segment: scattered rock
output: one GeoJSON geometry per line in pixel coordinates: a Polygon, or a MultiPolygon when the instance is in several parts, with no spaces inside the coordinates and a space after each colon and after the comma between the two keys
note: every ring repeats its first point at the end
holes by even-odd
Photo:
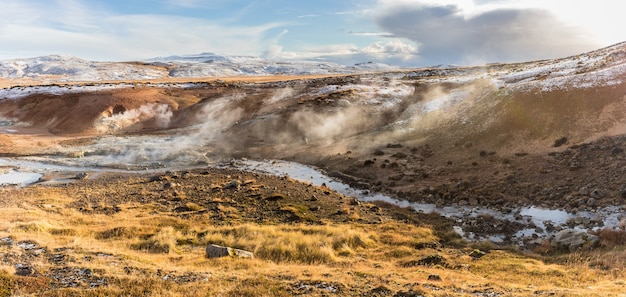
{"type": "Polygon", "coordinates": [[[408,157],[409,156],[405,153],[402,152],[398,152],[392,155],[392,157],[399,159],[404,159],[408,157]]]}
{"type": "Polygon", "coordinates": [[[381,156],[385,154],[384,151],[383,151],[379,149],[378,149],[376,150],[375,150],[373,154],[377,156],[381,156]]]}
{"type": "Polygon", "coordinates": [[[87,179],[89,175],[89,173],[85,172],[81,172],[83,173],[78,173],[74,178],[74,179],[81,180],[87,179]]]}
{"type": "Polygon", "coordinates": [[[595,189],[590,193],[590,197],[596,199],[600,199],[605,197],[605,192],[599,189],[595,189]]]}
{"type": "Polygon", "coordinates": [[[239,190],[240,189],[241,183],[239,180],[232,180],[232,181],[228,183],[221,188],[224,190],[228,189],[232,189],[239,190]]]}
{"type": "Polygon", "coordinates": [[[389,148],[401,148],[403,147],[402,144],[394,144],[388,143],[386,147],[389,148]]]}
{"type": "Polygon", "coordinates": [[[3,237],[5,238],[0,238],[0,246],[9,246],[13,245],[14,241],[11,237],[3,237]]]}
{"type": "Polygon", "coordinates": [[[444,257],[440,255],[436,254],[432,255],[431,255],[424,257],[417,261],[417,264],[423,266],[446,265],[446,261],[444,257]]]}
{"type": "Polygon", "coordinates": [[[208,258],[232,257],[241,258],[254,258],[254,254],[248,251],[221,246],[213,244],[209,244],[206,248],[205,252],[208,258]]]}
{"type": "Polygon", "coordinates": [[[552,241],[552,245],[561,248],[565,248],[574,251],[586,247],[592,247],[596,246],[599,242],[599,238],[594,235],[570,229],[566,229],[557,233],[552,241]]]}
{"type": "Polygon", "coordinates": [[[153,176],[149,178],[149,182],[153,182],[166,180],[166,178],[164,176],[160,175],[156,176],[153,176]]]}
{"type": "Polygon", "coordinates": [[[31,241],[21,241],[16,245],[19,247],[23,249],[28,251],[33,250],[39,249],[39,244],[35,242],[31,241]]]}
{"type": "Polygon", "coordinates": [[[109,280],[105,277],[101,277],[90,268],[70,267],[60,267],[51,269],[46,275],[51,278],[54,286],[66,288],[82,288],[86,287],[91,288],[95,288],[108,285],[109,280]]]}
{"type": "MultiPolygon", "coordinates": [[[[329,283],[321,281],[303,281],[298,283],[297,283],[294,289],[299,295],[307,295],[311,294],[315,290],[320,290],[329,293],[339,293],[345,289],[344,285],[337,283],[329,283]]],[[[321,295],[326,296],[326,293],[321,295]]]]}
{"type": "Polygon", "coordinates": [[[471,257],[475,259],[479,259],[486,255],[486,253],[477,249],[475,249],[468,255],[471,257]]]}
{"type": "Polygon", "coordinates": [[[22,276],[28,276],[32,275],[34,271],[32,267],[28,265],[24,264],[16,264],[15,267],[15,275],[22,276]]]}
{"type": "Polygon", "coordinates": [[[573,171],[577,170],[583,167],[581,161],[575,158],[573,159],[572,159],[569,165],[569,169],[573,171]]]}
{"type": "Polygon", "coordinates": [[[390,296],[392,293],[392,291],[388,288],[382,285],[373,289],[369,292],[368,296],[390,296]]]}
{"type": "Polygon", "coordinates": [[[428,278],[429,281],[442,281],[442,279],[439,275],[433,274],[434,275],[429,275],[428,278]]]}
{"type": "Polygon", "coordinates": [[[163,185],[163,189],[166,190],[172,189],[177,187],[177,184],[172,182],[167,182],[163,185]]]}
{"type": "Polygon", "coordinates": [[[553,147],[559,147],[567,143],[568,142],[568,138],[567,137],[563,137],[561,138],[560,138],[556,140],[555,141],[553,145],[553,147]]]}
{"type": "MultiPolygon", "coordinates": [[[[589,198],[587,201],[587,206],[594,207],[597,205],[597,200],[594,198],[589,198]]],[[[591,197],[594,197],[594,194],[592,194],[596,191],[592,192],[591,197]]]]}

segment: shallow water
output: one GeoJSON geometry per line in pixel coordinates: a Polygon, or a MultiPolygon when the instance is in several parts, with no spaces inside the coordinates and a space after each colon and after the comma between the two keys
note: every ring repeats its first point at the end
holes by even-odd
{"type": "MultiPolygon", "coordinates": [[[[622,208],[613,206],[604,208],[597,212],[584,212],[576,214],[572,214],[562,210],[545,209],[533,206],[520,208],[510,213],[506,214],[499,210],[482,207],[473,207],[449,206],[439,207],[434,204],[410,202],[393,198],[380,193],[371,193],[353,188],[328,176],[319,169],[297,163],[277,160],[267,161],[239,160],[230,164],[241,169],[256,171],[282,176],[286,175],[297,180],[319,186],[324,185],[344,195],[356,197],[362,201],[384,201],[402,207],[410,207],[419,212],[428,213],[438,213],[446,217],[454,219],[461,225],[465,219],[484,215],[491,216],[497,219],[525,224],[532,224],[541,229],[529,228],[520,230],[512,237],[519,239],[536,237],[541,238],[549,237],[555,233],[546,231],[546,223],[556,227],[567,228],[568,220],[577,217],[594,219],[603,221],[605,227],[616,227],[619,222],[619,218],[623,212],[622,208]]],[[[489,240],[495,242],[503,242],[503,234],[492,234],[481,237],[471,233],[464,232],[461,226],[455,226],[455,231],[466,238],[473,240],[489,240]]],[[[578,226],[573,229],[587,231],[587,229],[578,226]]]]}
{"type": "Polygon", "coordinates": [[[14,169],[12,169],[7,172],[0,175],[0,185],[10,185],[25,186],[37,182],[43,175],[38,173],[28,172],[20,172],[14,169]]]}

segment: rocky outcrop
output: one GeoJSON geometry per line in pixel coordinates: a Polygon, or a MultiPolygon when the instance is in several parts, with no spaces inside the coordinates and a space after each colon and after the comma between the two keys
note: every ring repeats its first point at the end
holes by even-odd
{"type": "Polygon", "coordinates": [[[557,233],[552,241],[552,245],[558,248],[569,249],[570,251],[574,251],[583,248],[587,248],[596,246],[599,242],[599,238],[597,236],[583,232],[570,229],[566,229],[557,233]]]}

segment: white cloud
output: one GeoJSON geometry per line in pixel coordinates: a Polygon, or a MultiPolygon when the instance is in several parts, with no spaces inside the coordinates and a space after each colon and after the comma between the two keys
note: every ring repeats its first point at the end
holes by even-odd
{"type": "Polygon", "coordinates": [[[386,32],[350,32],[351,35],[360,36],[382,37],[393,37],[394,35],[394,34],[386,32]]]}
{"type": "Polygon", "coordinates": [[[392,33],[397,37],[411,40],[418,44],[420,54],[425,64],[445,64],[449,63],[478,64],[488,62],[520,61],[536,59],[560,57],[580,53],[597,48],[601,45],[590,37],[593,35],[582,27],[566,23],[550,10],[546,8],[531,8],[519,1],[482,1],[483,5],[476,5],[471,0],[434,0],[380,0],[377,21],[382,30],[392,33]]]}
{"type": "Polygon", "coordinates": [[[605,0],[588,1],[542,0],[372,0],[374,6],[360,3],[349,10],[327,8],[326,12],[294,10],[290,7],[283,8],[291,13],[282,18],[295,22],[294,18],[301,20],[297,23],[270,21],[256,21],[262,7],[269,7],[263,1],[250,1],[248,5],[233,5],[232,0],[158,0],[153,4],[167,8],[164,13],[173,13],[195,8],[215,11],[228,8],[230,13],[219,19],[208,19],[170,15],[122,14],[109,11],[98,5],[99,1],[73,0],[3,0],[0,12],[0,59],[27,57],[52,54],[66,54],[94,60],[131,60],[208,51],[228,55],[262,55],[268,58],[316,58],[348,64],[370,61],[408,65],[428,65],[444,63],[462,63],[466,64],[554,57],[578,53],[612,43],[626,40],[626,18],[622,18],[621,2],[605,0]],[[328,32],[328,40],[344,39],[342,44],[315,44],[303,47],[309,36],[297,36],[295,26],[311,26],[319,24],[305,20],[318,17],[329,22],[328,26],[318,26],[318,30],[332,28],[337,30],[328,32]],[[364,39],[371,43],[363,47],[364,39]]]}
{"type": "Polygon", "coordinates": [[[359,47],[353,44],[337,44],[325,46],[314,46],[305,48],[298,52],[282,52],[280,57],[284,59],[295,59],[322,60],[347,65],[372,61],[373,62],[395,65],[417,65],[419,58],[417,54],[417,48],[414,44],[406,42],[400,39],[391,39],[385,42],[375,42],[364,47],[359,47]]]}
{"type": "Polygon", "coordinates": [[[48,5],[35,5],[30,1],[18,1],[8,0],[0,11],[0,42],[3,52],[12,56],[3,58],[26,57],[53,54],[65,54],[78,56],[82,58],[100,60],[129,60],[150,58],[156,56],[212,51],[223,54],[259,55],[266,41],[265,36],[268,31],[284,25],[280,23],[267,23],[255,26],[235,25],[227,25],[204,19],[166,15],[116,15],[102,10],[84,6],[74,0],[64,0],[48,5]]]}

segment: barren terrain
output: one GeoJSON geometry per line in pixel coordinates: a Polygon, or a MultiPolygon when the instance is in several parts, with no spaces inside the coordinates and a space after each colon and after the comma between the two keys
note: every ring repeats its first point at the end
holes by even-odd
{"type": "Polygon", "coordinates": [[[473,296],[524,296],[533,295],[582,296],[620,296],[624,290],[624,217],[626,146],[626,51],[623,44],[565,59],[475,67],[329,75],[168,78],[69,82],[54,77],[2,79],[0,87],[0,178],[3,212],[7,214],[0,224],[0,247],[5,253],[0,279],[7,295],[185,295],[191,287],[195,295],[473,296]],[[212,243],[255,252],[255,259],[206,259],[203,249],[212,243]],[[564,247],[554,240],[556,235],[569,230],[583,235],[583,243],[564,247]]]}

